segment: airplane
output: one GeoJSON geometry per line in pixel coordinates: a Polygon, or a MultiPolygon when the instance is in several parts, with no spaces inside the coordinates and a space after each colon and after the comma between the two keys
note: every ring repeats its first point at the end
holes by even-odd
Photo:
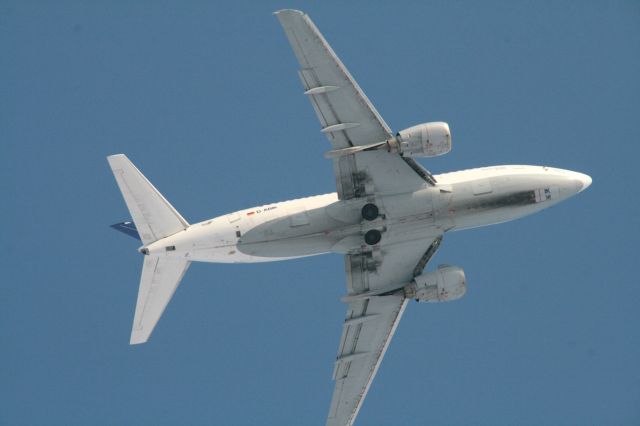
{"type": "Polygon", "coordinates": [[[461,298],[466,292],[466,277],[462,268],[443,264],[428,272],[424,269],[441,244],[445,233],[501,223],[523,217],[555,205],[586,189],[592,181],[589,175],[546,166],[504,165],[433,175],[413,158],[442,156],[451,150],[451,130],[446,122],[433,122],[416,125],[394,134],[309,17],[297,9],[275,11],[301,67],[299,73],[304,89],[321,123],[321,131],[329,140],[331,148],[324,156],[332,160],[337,190],[333,193],[254,207],[193,224],[186,221],[124,154],[110,155],[108,161],[133,220],[111,226],[142,241],[139,250],[144,259],[130,341],[132,345],[147,342],[191,262],[234,263],[268,262],[329,253],[344,254],[346,275],[346,313],[333,370],[334,389],[326,425],[353,425],[409,300],[443,303],[461,298]]]}

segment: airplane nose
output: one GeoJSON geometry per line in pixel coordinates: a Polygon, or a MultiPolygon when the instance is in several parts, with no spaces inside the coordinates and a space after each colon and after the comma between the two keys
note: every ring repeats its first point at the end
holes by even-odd
{"type": "Polygon", "coordinates": [[[587,188],[591,185],[592,181],[591,177],[585,174],[579,173],[575,173],[576,177],[575,182],[576,188],[576,192],[580,192],[586,189],[587,188]]]}

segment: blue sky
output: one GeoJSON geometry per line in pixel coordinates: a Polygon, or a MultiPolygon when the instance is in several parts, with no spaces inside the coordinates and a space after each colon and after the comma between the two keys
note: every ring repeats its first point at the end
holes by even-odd
{"type": "Polygon", "coordinates": [[[338,299],[345,292],[344,263],[338,254],[258,265],[193,264],[148,345],[128,346],[141,264],[135,241],[107,227],[129,217],[104,157],[124,151],[189,221],[194,222],[250,206],[334,191],[331,164],[321,156],[329,147],[296,76],[297,64],[273,11],[289,6],[307,11],[394,131],[427,121],[445,120],[451,125],[454,149],[447,156],[421,162],[434,173],[497,164],[542,164],[588,173],[594,185],[572,200],[534,216],[498,226],[447,235],[433,263],[451,263],[465,268],[470,290],[461,301],[436,305],[410,304],[359,416],[359,425],[527,425],[640,424],[640,286],[637,269],[639,223],[638,176],[640,96],[640,5],[637,1],[583,2],[221,2],[39,2],[6,0],[0,3],[0,144],[4,278],[0,286],[0,423],[13,425],[94,424],[172,425],[177,424],[281,425],[324,424],[332,389],[331,374],[345,309],[338,299]]]}

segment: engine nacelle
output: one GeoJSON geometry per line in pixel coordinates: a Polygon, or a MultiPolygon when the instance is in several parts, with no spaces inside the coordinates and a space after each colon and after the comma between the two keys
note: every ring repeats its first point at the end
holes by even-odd
{"type": "Polygon", "coordinates": [[[451,151],[451,133],[448,124],[444,122],[432,122],[430,123],[420,124],[401,131],[396,138],[399,152],[404,156],[413,157],[432,157],[442,155],[451,151]]]}
{"type": "Polygon", "coordinates": [[[462,297],[466,292],[466,280],[464,272],[461,268],[455,266],[441,265],[437,270],[419,275],[414,278],[411,283],[404,287],[405,297],[415,299],[421,302],[440,302],[456,300],[462,297]]]}

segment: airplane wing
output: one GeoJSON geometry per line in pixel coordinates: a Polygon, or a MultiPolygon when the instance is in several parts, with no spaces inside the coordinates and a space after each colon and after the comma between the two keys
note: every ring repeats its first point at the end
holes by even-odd
{"type": "Polygon", "coordinates": [[[381,295],[363,298],[357,298],[359,294],[386,289],[394,285],[399,287],[420,273],[440,243],[441,235],[430,239],[415,240],[382,247],[377,255],[367,252],[345,256],[348,296],[349,302],[333,374],[335,385],[326,426],[352,425],[364,400],[400,320],[408,301],[401,290],[385,292],[381,295]]]}
{"type": "MultiPolygon", "coordinates": [[[[300,11],[292,10],[282,10],[275,13],[284,29],[301,68],[299,72],[306,94],[309,98],[322,126],[321,130],[328,138],[335,150],[385,141],[393,137],[392,131],[383,119],[309,17],[300,11]]],[[[403,158],[399,154],[382,151],[369,151],[338,157],[333,160],[338,194],[340,199],[347,199],[366,196],[372,193],[396,192],[410,192],[435,182],[431,174],[410,158],[403,158]]]]}
{"type": "MultiPolygon", "coordinates": [[[[348,295],[344,300],[349,303],[333,374],[335,386],[327,422],[328,426],[351,425],[355,419],[402,315],[407,303],[401,288],[422,270],[441,241],[441,235],[393,244],[383,244],[379,250],[350,254],[345,257],[348,295]]],[[[300,78],[322,126],[321,130],[328,138],[334,151],[342,149],[385,141],[393,137],[393,133],[309,17],[298,10],[282,10],[276,12],[301,67],[300,78]]],[[[380,194],[413,192],[436,183],[432,175],[413,160],[385,150],[369,150],[335,157],[333,161],[338,195],[340,199],[365,198],[370,201],[380,194]]]]}
{"type": "Polygon", "coordinates": [[[339,348],[339,352],[334,369],[333,377],[335,384],[326,426],[337,426],[352,425],[357,415],[403,313],[409,300],[400,295],[388,295],[349,304],[339,348]]]}

